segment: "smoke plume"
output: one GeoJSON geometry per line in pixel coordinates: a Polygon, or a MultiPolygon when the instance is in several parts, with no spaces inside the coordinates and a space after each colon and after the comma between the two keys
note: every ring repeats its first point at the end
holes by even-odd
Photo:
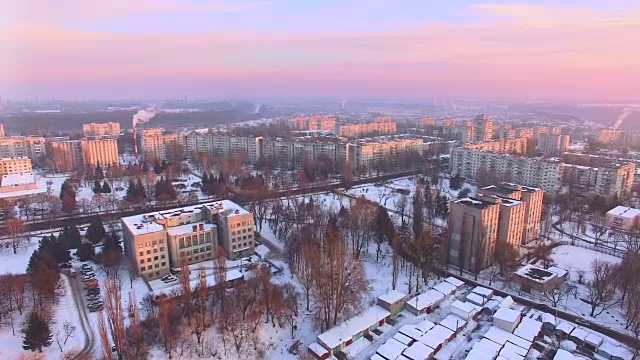
{"type": "Polygon", "coordinates": [[[261,108],[261,105],[260,104],[256,104],[256,107],[254,111],[254,114],[258,114],[261,108]]]}
{"type": "Polygon", "coordinates": [[[143,109],[139,110],[136,114],[133,115],[132,124],[133,122],[133,128],[136,128],[138,124],[140,124],[145,123],[152,119],[156,114],[156,110],[153,108],[146,108],[148,109],[143,109]]]}
{"type": "Polygon", "coordinates": [[[627,117],[630,115],[631,115],[632,111],[631,109],[626,108],[622,110],[621,114],[617,117],[616,122],[613,127],[615,128],[613,129],[619,129],[619,128],[627,117]]]}

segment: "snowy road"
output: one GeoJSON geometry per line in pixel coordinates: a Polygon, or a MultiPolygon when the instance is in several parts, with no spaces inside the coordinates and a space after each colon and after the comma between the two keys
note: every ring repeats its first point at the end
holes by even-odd
{"type": "Polygon", "coordinates": [[[83,332],[85,340],[85,344],[81,351],[76,356],[73,360],[89,359],[94,357],[93,353],[95,338],[93,331],[93,327],[89,324],[89,319],[83,296],[83,285],[79,277],[68,277],[70,283],[77,312],[80,319],[81,328],[83,332]]]}

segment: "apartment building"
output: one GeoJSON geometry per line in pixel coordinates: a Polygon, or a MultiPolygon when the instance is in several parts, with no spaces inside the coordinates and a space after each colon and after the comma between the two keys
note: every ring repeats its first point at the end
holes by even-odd
{"type": "Polygon", "coordinates": [[[578,154],[567,154],[565,158],[566,163],[570,162],[573,164],[565,164],[564,175],[563,179],[565,183],[576,187],[578,190],[588,192],[605,197],[623,197],[631,192],[635,178],[636,170],[636,163],[624,163],[620,162],[616,159],[598,156],[578,154]]]}
{"type": "Polygon", "coordinates": [[[420,123],[422,126],[423,127],[431,127],[435,126],[435,119],[431,117],[426,117],[421,119],[420,118],[420,123]]]}
{"type": "Polygon", "coordinates": [[[83,132],[84,136],[120,136],[120,124],[116,122],[108,122],[106,123],[95,123],[83,124],[83,132]]]}
{"type": "Polygon", "coordinates": [[[541,222],[544,192],[538,188],[524,186],[511,183],[500,183],[502,184],[489,186],[483,188],[478,191],[478,195],[489,196],[496,196],[502,198],[502,204],[500,216],[500,229],[498,237],[499,241],[505,241],[511,244],[519,246],[539,238],[541,222]]]}
{"type": "Polygon", "coordinates": [[[337,126],[337,133],[339,136],[351,138],[359,137],[364,135],[381,134],[395,134],[397,131],[397,123],[390,121],[383,121],[379,122],[358,124],[346,124],[337,126]]]}
{"type": "Polygon", "coordinates": [[[81,144],[83,156],[83,164],[86,166],[90,166],[94,167],[98,165],[105,167],[119,164],[117,139],[97,138],[90,137],[81,140],[81,144]]]}
{"type": "Polygon", "coordinates": [[[515,139],[516,137],[516,130],[509,128],[501,127],[498,131],[497,129],[498,139],[500,140],[504,140],[515,139]]]}
{"type": "Polygon", "coordinates": [[[142,131],[141,144],[142,152],[147,159],[154,160],[156,159],[161,160],[166,160],[179,155],[182,141],[183,142],[179,134],[174,133],[170,134],[163,134],[161,129],[147,129],[142,131]]]}
{"type": "Polygon", "coordinates": [[[566,151],[570,143],[570,135],[556,135],[551,133],[549,134],[542,134],[538,136],[537,149],[542,155],[550,157],[562,157],[566,151]]]}
{"type": "Polygon", "coordinates": [[[457,120],[453,119],[441,119],[443,120],[439,120],[440,125],[444,127],[453,127],[457,125],[457,120]]]}
{"type": "Polygon", "coordinates": [[[152,213],[129,216],[121,219],[125,249],[125,253],[138,272],[148,280],[154,280],[170,273],[170,269],[179,267],[185,261],[189,265],[214,259],[217,246],[222,246],[228,258],[233,259],[248,256],[254,253],[254,231],[253,214],[228,199],[215,202],[152,213]]]}
{"type": "Polygon", "coordinates": [[[515,139],[497,140],[481,142],[470,144],[464,144],[463,147],[467,149],[471,149],[489,151],[495,152],[503,154],[515,154],[522,155],[526,154],[527,150],[527,140],[520,138],[515,139]]]}
{"type": "Polygon", "coordinates": [[[601,129],[597,136],[597,140],[598,142],[606,144],[615,143],[619,141],[623,133],[623,132],[617,129],[610,128],[608,129],[601,129]]]}
{"type": "Polygon", "coordinates": [[[473,120],[473,126],[475,129],[475,137],[474,142],[483,142],[492,140],[493,136],[493,121],[487,117],[483,115],[477,115],[473,120]]]}
{"type": "Polygon", "coordinates": [[[454,148],[451,154],[450,164],[452,176],[457,174],[467,179],[477,180],[480,175],[490,174],[495,180],[508,181],[542,189],[547,192],[554,193],[559,192],[562,186],[564,163],[553,159],[535,158],[528,158],[482,150],[462,148],[454,148]]]}
{"type": "Polygon", "coordinates": [[[336,118],[331,118],[326,115],[312,115],[308,116],[296,116],[291,119],[290,122],[293,130],[304,131],[315,130],[334,131],[336,127],[336,118]]]}
{"type": "Polygon", "coordinates": [[[499,217],[501,206],[501,198],[495,198],[471,197],[452,201],[450,207],[448,227],[449,231],[448,258],[449,263],[462,269],[476,273],[490,266],[493,262],[495,246],[497,240],[499,225],[499,217]]]}
{"type": "Polygon", "coordinates": [[[534,129],[532,128],[519,128],[521,129],[516,129],[516,137],[521,138],[529,139],[530,138],[534,138],[534,129]]]}
{"type": "MultiPolygon", "coordinates": [[[[2,123],[0,123],[0,137],[4,137],[5,135],[4,124],[2,123]]],[[[0,112],[1,114],[1,110],[0,112]]]]}
{"type": "Polygon", "coordinates": [[[0,175],[20,174],[32,172],[32,162],[30,158],[24,157],[17,157],[13,158],[0,158],[0,175]]]}
{"type": "Polygon", "coordinates": [[[27,157],[36,162],[43,158],[46,153],[45,139],[42,137],[4,137],[0,139],[0,157],[27,157]]]}
{"type": "Polygon", "coordinates": [[[359,173],[367,173],[371,171],[384,160],[393,160],[393,156],[414,152],[418,154],[422,154],[424,141],[422,138],[418,138],[407,136],[398,136],[396,137],[383,137],[364,139],[359,140],[353,144],[349,144],[347,152],[349,161],[353,164],[355,170],[359,173]]]}
{"type": "Polygon", "coordinates": [[[55,171],[60,172],[68,172],[76,170],[84,165],[84,159],[81,140],[51,140],[47,142],[49,155],[53,162],[55,171]]]}

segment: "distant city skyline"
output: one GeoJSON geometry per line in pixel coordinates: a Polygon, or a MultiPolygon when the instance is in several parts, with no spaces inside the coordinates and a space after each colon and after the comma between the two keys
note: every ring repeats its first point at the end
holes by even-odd
{"type": "Polygon", "coordinates": [[[55,2],[40,0],[13,1],[0,0],[0,7],[7,16],[0,16],[0,54],[9,55],[0,57],[0,95],[6,99],[26,98],[97,99],[212,97],[251,98],[326,97],[345,98],[388,97],[393,98],[472,97],[520,100],[623,101],[640,100],[640,47],[635,45],[640,35],[640,4],[630,0],[597,1],[587,0],[484,2],[467,0],[450,2],[410,0],[385,1],[371,0],[286,1],[116,0],[101,2],[66,0],[55,2]]]}

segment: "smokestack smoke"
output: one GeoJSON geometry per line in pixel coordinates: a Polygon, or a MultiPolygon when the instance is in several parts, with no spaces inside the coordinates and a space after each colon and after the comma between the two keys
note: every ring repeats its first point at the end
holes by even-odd
{"type": "Polygon", "coordinates": [[[621,114],[617,117],[616,122],[613,127],[615,129],[619,129],[619,128],[627,117],[630,115],[631,115],[632,111],[631,109],[626,108],[622,110],[621,114]]]}
{"type": "Polygon", "coordinates": [[[156,110],[153,108],[146,108],[148,109],[143,109],[139,110],[136,114],[133,115],[132,122],[133,128],[135,129],[139,123],[140,124],[145,123],[152,119],[156,114],[156,110]]]}
{"type": "Polygon", "coordinates": [[[260,110],[261,106],[260,104],[256,104],[256,107],[254,111],[254,114],[258,114],[260,110]]]}

